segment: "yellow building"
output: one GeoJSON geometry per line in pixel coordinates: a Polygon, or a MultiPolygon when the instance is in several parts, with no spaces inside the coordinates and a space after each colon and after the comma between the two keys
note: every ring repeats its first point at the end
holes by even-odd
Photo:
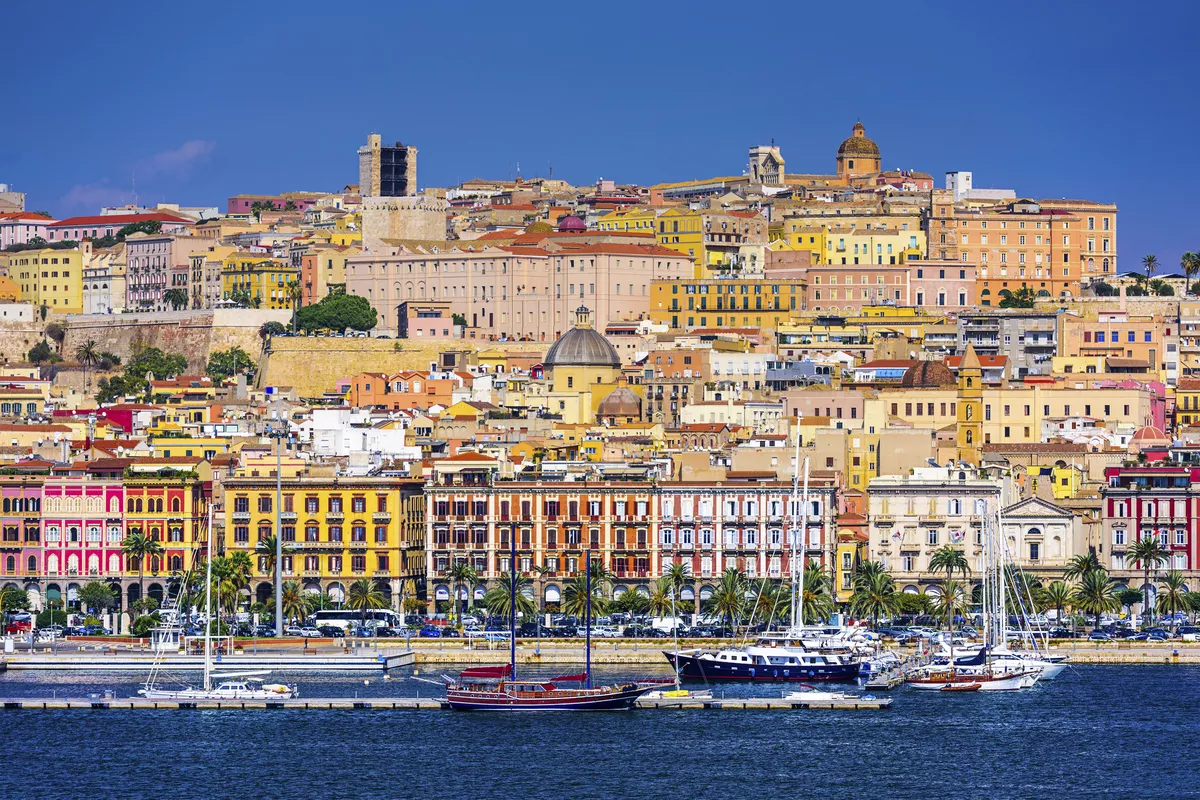
{"type": "Polygon", "coordinates": [[[1175,393],[1175,423],[1177,427],[1189,426],[1200,424],[1200,379],[1194,378],[1180,378],[1177,382],[1175,393]]]}
{"type": "Polygon", "coordinates": [[[691,279],[687,280],[655,280],[650,283],[650,319],[674,328],[747,327],[776,329],[799,315],[805,296],[805,283],[800,280],[731,279],[718,281],[691,279]]]}
{"type": "MultiPolygon", "coordinates": [[[[305,592],[329,594],[335,601],[344,601],[351,582],[364,578],[374,580],[388,600],[388,607],[398,610],[403,596],[413,597],[423,576],[424,512],[423,481],[417,479],[332,476],[283,477],[279,513],[280,533],[285,550],[280,567],[283,580],[299,581],[305,592]]],[[[225,550],[254,553],[258,542],[274,535],[277,516],[275,475],[267,473],[257,477],[235,477],[224,480],[225,550]]],[[[256,556],[250,586],[251,598],[263,603],[273,596],[271,564],[265,556],[256,556]]]]}
{"type": "Polygon", "coordinates": [[[299,273],[297,269],[279,259],[244,253],[235,253],[224,260],[222,271],[222,290],[224,300],[237,300],[239,296],[248,297],[251,304],[262,309],[289,309],[293,307],[292,286],[298,285],[299,273]]]}
{"type": "Polygon", "coordinates": [[[335,222],[330,238],[331,244],[344,247],[351,246],[361,246],[362,238],[362,216],[361,211],[356,211],[338,218],[335,222]]]}
{"type": "Polygon", "coordinates": [[[77,249],[48,249],[30,250],[12,254],[7,257],[8,276],[16,282],[20,289],[20,299],[37,307],[45,306],[51,313],[72,314],[83,313],[82,279],[83,269],[81,252],[77,249]]]}
{"type": "Polygon", "coordinates": [[[599,220],[596,227],[599,231],[616,232],[657,233],[656,221],[660,210],[643,206],[635,206],[630,208],[614,211],[599,220]]]}
{"type": "Polygon", "coordinates": [[[751,252],[762,258],[761,248],[769,242],[768,222],[763,217],[752,212],[722,212],[673,207],[661,212],[646,207],[613,212],[601,220],[597,227],[601,231],[654,233],[660,245],[693,258],[695,279],[716,275],[721,269],[743,264],[751,252]]]}

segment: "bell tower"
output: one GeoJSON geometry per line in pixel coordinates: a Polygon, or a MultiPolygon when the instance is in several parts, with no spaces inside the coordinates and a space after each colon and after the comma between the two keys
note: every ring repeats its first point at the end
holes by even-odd
{"type": "Polygon", "coordinates": [[[968,344],[958,371],[957,410],[957,459],[978,466],[981,462],[983,438],[983,398],[982,365],[972,345],[968,344]]]}

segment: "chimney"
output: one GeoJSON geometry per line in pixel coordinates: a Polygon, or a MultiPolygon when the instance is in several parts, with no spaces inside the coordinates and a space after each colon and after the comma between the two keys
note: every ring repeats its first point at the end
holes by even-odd
{"type": "Polygon", "coordinates": [[[1126,300],[1126,285],[1124,281],[1120,287],[1119,294],[1120,301],[1119,302],[1119,308],[1120,312],[1124,313],[1127,311],[1126,300]]]}

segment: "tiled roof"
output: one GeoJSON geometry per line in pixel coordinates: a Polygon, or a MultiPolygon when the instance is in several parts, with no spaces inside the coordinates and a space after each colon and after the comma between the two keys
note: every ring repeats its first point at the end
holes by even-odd
{"type": "Polygon", "coordinates": [[[157,212],[144,214],[123,214],[73,217],[53,223],[50,227],[60,228],[77,227],[96,225],[119,227],[132,223],[150,221],[181,223],[190,223],[194,221],[184,217],[164,213],[157,212]]]}

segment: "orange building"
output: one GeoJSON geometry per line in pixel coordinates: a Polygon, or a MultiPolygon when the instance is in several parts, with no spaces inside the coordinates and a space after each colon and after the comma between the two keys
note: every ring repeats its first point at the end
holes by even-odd
{"type": "Polygon", "coordinates": [[[447,407],[453,403],[453,392],[468,385],[469,374],[458,372],[440,372],[406,371],[390,376],[383,373],[363,372],[351,378],[346,395],[347,402],[354,407],[384,408],[391,410],[426,410],[435,405],[447,407]]]}
{"type": "Polygon", "coordinates": [[[998,306],[1002,294],[1026,286],[1042,297],[1078,297],[1080,281],[1116,273],[1116,206],[1085,201],[1048,201],[1016,200],[1005,204],[980,208],[954,202],[950,190],[934,190],[927,233],[929,260],[965,262],[978,265],[976,293],[980,306],[998,306]]]}

